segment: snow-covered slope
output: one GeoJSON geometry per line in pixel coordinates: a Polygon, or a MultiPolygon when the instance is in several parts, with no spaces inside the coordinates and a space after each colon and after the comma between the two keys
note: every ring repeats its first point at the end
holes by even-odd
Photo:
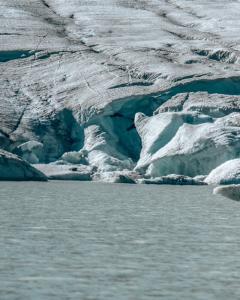
{"type": "Polygon", "coordinates": [[[108,172],[134,169],[155,176],[177,173],[187,175],[207,174],[219,164],[239,156],[239,123],[228,115],[240,112],[240,35],[239,1],[227,1],[147,0],[98,0],[92,1],[84,0],[20,0],[0,0],[0,148],[16,153],[21,149],[23,157],[31,162],[50,163],[79,151],[84,154],[84,160],[99,172],[108,172]],[[39,145],[36,155],[36,146],[31,154],[30,145],[39,145]]]}

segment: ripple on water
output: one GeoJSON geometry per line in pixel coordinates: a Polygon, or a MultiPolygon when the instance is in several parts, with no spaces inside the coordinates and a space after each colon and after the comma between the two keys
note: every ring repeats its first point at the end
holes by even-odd
{"type": "Polygon", "coordinates": [[[220,300],[239,299],[240,295],[239,279],[240,261],[238,253],[240,244],[240,208],[238,203],[219,196],[212,196],[212,190],[208,187],[190,187],[101,184],[73,182],[26,183],[0,182],[0,230],[0,299],[8,300],[17,299],[118,299],[165,299],[169,300],[184,299],[216,299],[220,300]]]}

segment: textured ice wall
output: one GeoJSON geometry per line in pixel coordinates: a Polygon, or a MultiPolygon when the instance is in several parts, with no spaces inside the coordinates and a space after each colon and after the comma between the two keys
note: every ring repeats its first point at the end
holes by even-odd
{"type": "MultiPolygon", "coordinates": [[[[49,162],[59,160],[64,153],[84,150],[86,162],[102,171],[110,171],[136,168],[142,172],[147,172],[153,176],[175,172],[188,175],[206,174],[225,160],[238,157],[238,123],[224,125],[220,119],[240,110],[239,39],[240,22],[238,13],[240,5],[238,1],[225,2],[172,0],[128,1],[113,0],[101,1],[85,1],[37,0],[30,2],[26,0],[0,0],[1,11],[0,26],[0,147],[15,152],[27,142],[40,142],[43,146],[40,161],[49,162]],[[134,123],[135,113],[143,113],[149,118],[147,126],[140,126],[138,121],[134,123]],[[167,116],[166,112],[176,112],[167,116]]],[[[33,157],[32,153],[25,153],[24,158],[33,157]]]]}

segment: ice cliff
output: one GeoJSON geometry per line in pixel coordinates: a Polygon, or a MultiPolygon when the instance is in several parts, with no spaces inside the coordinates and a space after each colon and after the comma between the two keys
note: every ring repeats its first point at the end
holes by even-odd
{"type": "Polygon", "coordinates": [[[46,175],[55,178],[72,178],[118,182],[137,181],[141,176],[148,180],[172,174],[188,176],[207,175],[214,169],[227,161],[239,158],[240,146],[240,37],[239,0],[227,1],[149,0],[108,0],[104,1],[60,0],[0,0],[0,148],[20,156],[26,161],[45,171],[46,175]]]}

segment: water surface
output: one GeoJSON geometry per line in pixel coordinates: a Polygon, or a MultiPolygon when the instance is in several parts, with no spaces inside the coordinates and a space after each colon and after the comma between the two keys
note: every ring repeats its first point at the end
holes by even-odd
{"type": "Polygon", "coordinates": [[[177,300],[240,299],[240,207],[239,203],[212,194],[212,189],[208,187],[190,187],[111,184],[100,184],[75,182],[22,183],[0,182],[0,299],[5,300],[43,300],[47,299],[56,300],[74,299],[83,300],[98,300],[156,299],[177,300]]]}

